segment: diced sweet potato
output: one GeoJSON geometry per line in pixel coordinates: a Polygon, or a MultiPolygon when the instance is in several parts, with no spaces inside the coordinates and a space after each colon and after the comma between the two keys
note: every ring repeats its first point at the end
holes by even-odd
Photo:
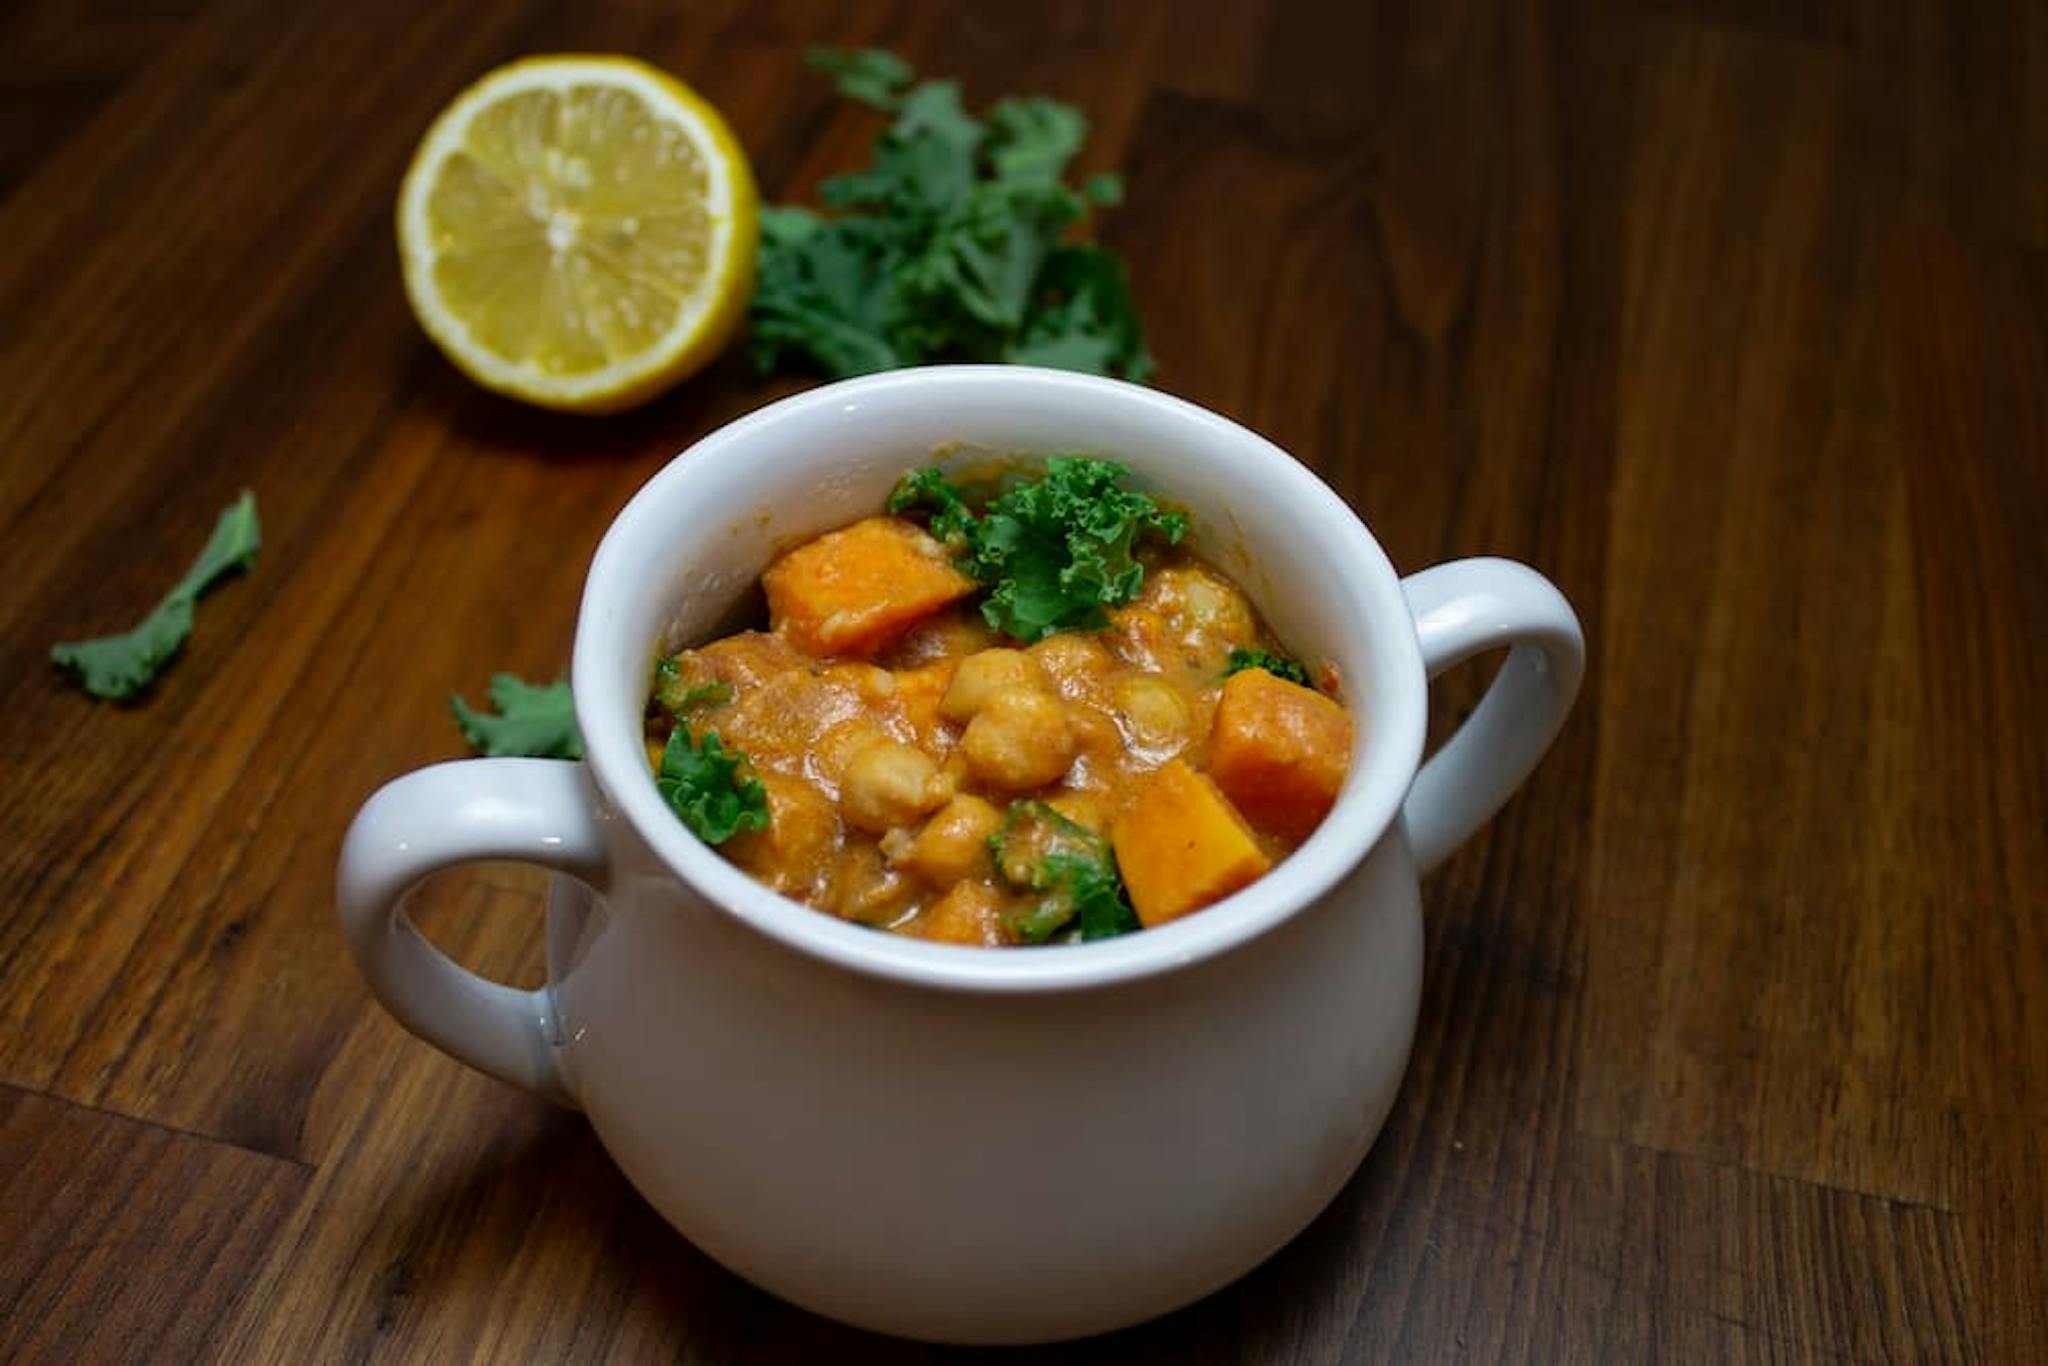
{"type": "Polygon", "coordinates": [[[975,591],[976,584],[953,568],[942,545],[913,524],[895,517],[874,517],[827,534],[788,553],[769,567],[762,578],[773,628],[813,655],[868,655],[888,646],[922,619],[975,591]]]}
{"type": "Polygon", "coordinates": [[[1245,669],[1226,679],[1211,729],[1209,771],[1219,788],[1257,829],[1296,843],[1306,838],[1329,812],[1346,777],[1352,743],[1352,719],[1339,704],[1322,694],[1278,678],[1262,669],[1245,669]]]}
{"type": "Polygon", "coordinates": [[[923,913],[912,927],[917,934],[934,941],[975,946],[999,946],[1009,942],[1000,913],[1001,897],[988,883],[978,880],[967,880],[959,883],[923,913]]]}
{"type": "Polygon", "coordinates": [[[766,829],[742,831],[723,846],[723,852],[738,865],[785,895],[804,896],[817,884],[838,846],[838,822],[831,802],[807,781],[763,770],[756,775],[765,788],[770,821],[766,829]]]}
{"type": "Polygon", "coordinates": [[[1209,778],[1177,759],[1160,769],[1113,828],[1113,847],[1133,908],[1148,929],[1201,908],[1254,881],[1272,866],[1246,823],[1209,778]]]}

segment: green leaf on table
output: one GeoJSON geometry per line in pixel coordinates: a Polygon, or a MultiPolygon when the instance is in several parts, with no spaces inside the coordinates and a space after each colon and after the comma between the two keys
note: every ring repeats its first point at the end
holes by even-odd
{"type": "Polygon", "coordinates": [[[1088,121],[1076,108],[1042,97],[1023,97],[1001,100],[988,111],[988,153],[992,171],[999,180],[1028,183],[1058,184],[1069,163],[1087,140],[1088,121]]]}
{"type": "Polygon", "coordinates": [[[478,753],[494,757],[516,756],[573,759],[582,758],[583,747],[575,716],[570,688],[566,680],[534,685],[508,672],[491,675],[488,692],[494,712],[472,709],[459,693],[450,698],[450,709],[467,740],[478,753]]]}
{"type": "Polygon", "coordinates": [[[1064,240],[1091,209],[1120,199],[1121,181],[1099,174],[1077,190],[1063,180],[1088,133],[1086,118],[1073,107],[1038,96],[1000,100],[980,119],[964,110],[956,82],[915,80],[908,66],[886,52],[819,50],[809,60],[837,77],[841,92],[895,115],[876,140],[869,167],[825,180],[819,198],[837,217],[794,206],[763,209],[753,314],[753,352],[762,370],[802,361],[838,378],[946,359],[1025,362],[1144,379],[1152,369],[1121,264],[1104,249],[1064,240]]]}
{"type": "Polygon", "coordinates": [[[829,225],[809,209],[764,207],[760,217],[761,246],[752,308],[754,353],[764,373],[789,354],[804,354],[831,375],[843,377],[897,368],[914,360],[899,353],[891,339],[889,279],[880,266],[894,250],[867,220],[849,220],[829,225]]]}
{"type": "Polygon", "coordinates": [[[839,94],[888,112],[895,111],[903,89],[914,79],[914,72],[900,57],[883,49],[836,49],[817,47],[806,52],[806,63],[835,77],[839,94]]]}
{"type": "Polygon", "coordinates": [[[253,493],[246,491],[220,514],[205,546],[181,579],[143,621],[124,633],[80,641],[59,643],[52,648],[52,661],[69,672],[89,694],[108,700],[129,701],[142,694],[180,650],[192,632],[197,599],[223,578],[250,569],[261,544],[260,525],[253,493]]]}
{"type": "Polygon", "coordinates": [[[1103,207],[1112,207],[1121,203],[1124,195],[1124,183],[1120,175],[1113,172],[1103,172],[1091,177],[1083,186],[1083,194],[1090,202],[1103,207]]]}
{"type": "Polygon", "coordinates": [[[1089,373],[1120,373],[1136,383],[1148,379],[1155,365],[1144,344],[1122,262],[1101,247],[1063,244],[1050,254],[1035,284],[1033,303],[1005,357],[1012,363],[1034,364],[1089,373]]]}

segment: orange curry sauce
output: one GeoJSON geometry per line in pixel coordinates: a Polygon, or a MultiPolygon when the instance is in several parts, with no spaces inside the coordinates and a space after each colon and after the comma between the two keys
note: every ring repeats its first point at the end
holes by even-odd
{"type": "MultiPolygon", "coordinates": [[[[1000,637],[981,620],[976,586],[952,569],[941,546],[910,520],[877,516],[798,547],[768,569],[769,629],[734,634],[677,655],[671,697],[715,683],[719,702],[684,707],[682,721],[746,756],[768,799],[768,826],[731,837],[719,851],[769,888],[828,913],[877,928],[953,943],[992,946],[1022,942],[1017,918],[1039,899],[1027,866],[998,867],[990,842],[1013,803],[1036,798],[1108,843],[1139,923],[1148,928],[1202,907],[1253,881],[1304,841],[1328,811],[1348,767],[1353,723],[1337,701],[1253,667],[1225,676],[1233,647],[1279,648],[1243,592],[1216,570],[1184,551],[1149,547],[1139,553],[1148,570],[1140,595],[1110,612],[1106,630],[1060,632],[1027,647],[1000,637]]],[[[656,757],[676,718],[657,700],[649,704],[649,751],[656,757]]]]}

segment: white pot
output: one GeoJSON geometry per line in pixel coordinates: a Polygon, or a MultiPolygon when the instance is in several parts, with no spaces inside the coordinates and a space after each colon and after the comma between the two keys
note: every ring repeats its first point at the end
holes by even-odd
{"type": "Polygon", "coordinates": [[[1506,560],[1464,560],[1399,580],[1372,536],[1338,497],[1280,449],[1227,420],[1147,388],[1024,367],[942,367],[833,384],[776,404],[715,432],[670,462],[624,509],[599,547],[584,594],[571,674],[586,761],[493,759],[438,765],[391,782],[363,807],[343,849],[338,898],[352,953],[383,1004],[414,1032],[481,1070],[585,1111],[611,1154],[649,1201],[702,1250],[760,1286],[820,1313],[879,1331],[948,1342],[1020,1343],[1102,1332],[1174,1309],[1235,1279],[1294,1236],[1340,1189],[1377,1135],[1397,1090],[1412,1040],[1423,970],[1417,879],[1495,810],[1534,764],[1561,724],[1582,673],[1583,641],[1571,608],[1544,578],[1506,560]],[[1111,941],[1033,950],[966,949],[876,933],[775,896],[695,840],[660,800],[640,740],[644,698],[657,645],[712,635],[777,549],[876,511],[898,476],[954,442],[962,462],[1013,451],[1109,455],[1192,513],[1194,549],[1238,579],[1291,648],[1337,665],[1359,728],[1352,770],[1336,809],[1302,848],[1247,890],[1178,922],[1111,941]],[[568,874],[550,905],[550,983],[529,993],[479,979],[433,950],[402,913],[406,891],[431,872],[474,859],[526,859],[568,874]],[[1485,701],[1443,751],[1421,767],[1427,677],[1479,651],[1513,646],[1485,701]]]}

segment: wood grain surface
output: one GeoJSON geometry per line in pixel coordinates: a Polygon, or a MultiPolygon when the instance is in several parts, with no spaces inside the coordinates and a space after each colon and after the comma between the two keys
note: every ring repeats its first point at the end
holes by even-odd
{"type": "MultiPolygon", "coordinates": [[[[17,1360],[925,1362],[953,1354],[855,1334],[782,1305],[710,1264],[639,1201],[580,1120],[478,1077],[403,1033],[366,997],[335,928],[330,878],[346,820],[381,780],[462,751],[443,704],[502,668],[546,678],[564,665],[583,568],[612,513],[695,436],[805,381],[758,379],[738,352],[648,409],[598,422],[536,415],[468,387],[412,325],[398,281],[389,210],[412,144],[440,104],[486,67],[529,51],[631,51],[677,71],[728,112],[772,197],[797,198],[862,156],[875,125],[800,67],[808,43],[885,43],[983,99],[1039,90],[1085,105],[1097,126],[1084,169],[1125,168],[1130,193],[1102,230],[1127,256],[1166,388],[1264,431],[1338,485],[1405,569],[1478,552],[1525,558],[1559,582],[1586,620],[1593,665],[1577,715],[1523,794],[1427,885],[1428,967],[1419,1038],[1400,1104],[1360,1173],[1311,1231],[1242,1283],[1162,1322],[1021,1361],[2048,1360],[2048,127],[2048,10],[1933,0],[1617,0],[1361,4],[1060,0],[1023,5],[716,3],[275,5],[252,0],[23,0],[0,17],[0,979],[0,1356],[17,1360]],[[267,534],[258,570],[208,599],[188,651],[143,707],[93,704],[49,667],[52,641],[125,627],[183,567],[218,509],[245,485],[259,495],[267,534]]],[[[538,978],[537,878],[495,867],[436,883],[423,921],[464,962],[513,981],[538,978]]],[[[1470,668],[1436,690],[1439,733],[1474,703],[1485,678],[1470,668]]]]}

